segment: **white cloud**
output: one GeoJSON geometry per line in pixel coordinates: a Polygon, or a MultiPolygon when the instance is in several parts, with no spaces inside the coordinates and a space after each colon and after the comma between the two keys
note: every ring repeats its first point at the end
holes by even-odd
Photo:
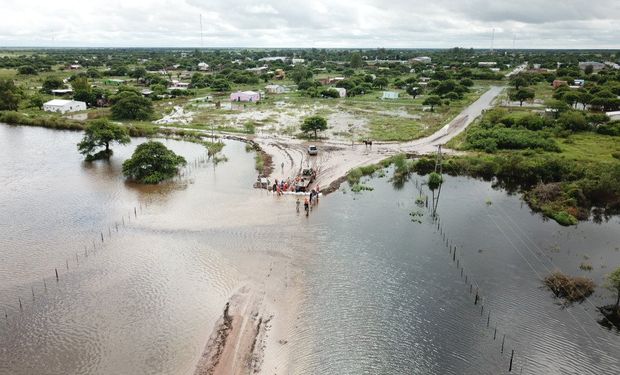
{"type": "Polygon", "coordinates": [[[492,29],[496,28],[496,43],[497,48],[512,46],[513,34],[517,35],[518,46],[524,48],[620,48],[617,32],[620,19],[620,3],[616,0],[523,0],[519,1],[481,0],[456,1],[452,0],[393,0],[388,3],[382,0],[305,0],[266,0],[260,3],[248,0],[108,0],[104,2],[89,2],[74,0],[55,2],[35,0],[2,0],[3,21],[0,25],[0,45],[9,46],[176,46],[191,47],[200,45],[199,14],[203,15],[204,47],[399,47],[406,48],[429,47],[489,47],[492,29]]]}

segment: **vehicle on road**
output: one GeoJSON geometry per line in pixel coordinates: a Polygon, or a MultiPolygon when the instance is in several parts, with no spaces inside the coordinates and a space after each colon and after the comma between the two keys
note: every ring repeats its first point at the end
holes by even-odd
{"type": "Polygon", "coordinates": [[[296,177],[295,182],[295,192],[307,192],[309,189],[311,183],[315,180],[316,176],[316,171],[311,168],[303,169],[301,174],[296,177]]]}
{"type": "Polygon", "coordinates": [[[318,148],[314,145],[310,145],[308,148],[308,154],[313,156],[318,154],[318,148]]]}

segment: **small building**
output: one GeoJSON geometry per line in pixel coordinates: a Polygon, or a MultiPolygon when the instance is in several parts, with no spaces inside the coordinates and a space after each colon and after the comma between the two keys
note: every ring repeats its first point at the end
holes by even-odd
{"type": "Polygon", "coordinates": [[[301,64],[305,62],[305,59],[301,58],[294,58],[291,60],[292,64],[301,64]]]}
{"type": "Polygon", "coordinates": [[[201,62],[197,64],[197,67],[199,71],[207,71],[209,69],[209,65],[208,64],[204,62],[201,62]]]}
{"type": "Polygon", "coordinates": [[[416,57],[411,59],[410,62],[413,63],[426,64],[430,64],[432,61],[431,57],[425,56],[419,56],[421,57],[416,57]]]}
{"type": "Polygon", "coordinates": [[[275,56],[271,57],[266,57],[258,59],[258,61],[265,62],[271,62],[278,61],[285,62],[288,58],[284,56],[275,56]]]}
{"type": "Polygon", "coordinates": [[[284,70],[282,69],[276,69],[274,74],[274,78],[278,80],[282,80],[286,78],[286,74],[284,70]]]}
{"type": "Polygon", "coordinates": [[[152,93],[153,95],[153,91],[149,89],[143,89],[142,91],[141,89],[141,94],[146,97],[151,95],[152,93]]]}
{"type": "Polygon", "coordinates": [[[574,85],[577,86],[583,87],[585,84],[585,80],[581,79],[575,79],[573,82],[574,85]]]}
{"type": "Polygon", "coordinates": [[[230,94],[230,99],[231,101],[242,102],[258,102],[260,99],[260,94],[259,92],[251,91],[238,91],[230,94]]]}
{"type": "Polygon", "coordinates": [[[168,88],[177,89],[185,89],[189,88],[190,83],[185,82],[181,82],[177,80],[172,80],[171,83],[172,83],[170,87],[168,88]]]}
{"type": "Polygon", "coordinates": [[[347,96],[347,90],[345,88],[339,87],[334,87],[335,90],[338,91],[340,98],[343,98],[347,96]]]}
{"type": "Polygon", "coordinates": [[[86,110],[86,103],[81,101],[67,100],[57,99],[53,99],[43,104],[43,110],[49,112],[55,112],[63,114],[69,112],[74,112],[86,110]]]}
{"type": "Polygon", "coordinates": [[[83,67],[79,64],[72,64],[67,67],[71,70],[78,70],[82,68],[83,67]]]}
{"type": "Polygon", "coordinates": [[[497,64],[497,62],[478,62],[478,66],[481,67],[495,67],[497,64]]]}
{"type": "Polygon", "coordinates": [[[615,120],[620,120],[620,111],[613,111],[611,112],[606,112],[606,114],[612,121],[615,120]]]}
{"type": "Polygon", "coordinates": [[[286,91],[284,87],[280,85],[268,85],[265,87],[265,91],[268,93],[273,94],[280,94],[285,92],[286,91]]]}
{"type": "Polygon", "coordinates": [[[245,69],[246,71],[259,75],[267,71],[269,67],[265,66],[260,66],[262,67],[249,68],[245,69]]]}
{"type": "Polygon", "coordinates": [[[54,89],[50,92],[54,95],[64,95],[73,93],[73,90],[71,89],[54,89]]]}
{"type": "Polygon", "coordinates": [[[381,99],[398,99],[399,95],[399,93],[398,92],[388,91],[383,91],[381,99]]]}
{"type": "Polygon", "coordinates": [[[554,90],[562,86],[567,85],[568,85],[568,82],[563,80],[554,80],[552,84],[554,90]]]}

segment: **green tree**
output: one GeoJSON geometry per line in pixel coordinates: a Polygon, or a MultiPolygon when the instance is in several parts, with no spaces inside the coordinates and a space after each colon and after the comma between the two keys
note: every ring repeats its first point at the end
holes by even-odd
{"type": "Polygon", "coordinates": [[[142,183],[151,184],[155,184],[173,177],[177,171],[178,167],[186,164],[186,160],[167,148],[161,142],[153,141],[149,141],[138,146],[134,152],[131,158],[125,161],[122,166],[123,174],[127,177],[142,183]]]}
{"type": "Polygon", "coordinates": [[[355,69],[355,68],[359,68],[362,67],[363,63],[363,61],[360,53],[359,52],[355,52],[351,54],[350,66],[355,69]]]}
{"type": "Polygon", "coordinates": [[[431,107],[431,112],[433,112],[435,106],[440,106],[442,102],[440,97],[436,95],[430,95],[423,101],[423,105],[430,105],[431,107]]]}
{"type": "Polygon", "coordinates": [[[43,107],[44,101],[43,97],[39,94],[34,94],[29,100],[29,106],[35,108],[40,109],[43,107]]]}
{"type": "Polygon", "coordinates": [[[38,73],[36,69],[32,66],[30,65],[26,65],[24,66],[20,66],[18,69],[18,74],[23,75],[35,75],[38,73]]]}
{"type": "Polygon", "coordinates": [[[384,77],[378,77],[380,78],[376,78],[373,83],[372,86],[381,90],[388,86],[388,79],[384,77]]]}
{"type": "Polygon", "coordinates": [[[296,65],[292,72],[288,76],[296,83],[294,84],[298,84],[303,81],[311,79],[313,75],[312,72],[302,65],[296,65]]]}
{"type": "Polygon", "coordinates": [[[112,123],[104,119],[99,119],[89,123],[86,128],[83,139],[78,144],[78,151],[85,156],[87,161],[103,158],[109,158],[112,153],[110,146],[112,143],[125,144],[129,143],[131,140],[126,129],[118,125],[112,123]],[[93,153],[103,147],[105,148],[92,155],[93,153]]]}
{"type": "Polygon", "coordinates": [[[91,86],[86,76],[79,76],[72,81],[73,95],[74,100],[82,101],[87,103],[90,106],[94,105],[96,101],[96,95],[93,94],[91,86]]]}
{"type": "Polygon", "coordinates": [[[129,75],[131,77],[136,79],[136,82],[138,82],[140,78],[142,78],[146,77],[147,73],[146,69],[143,67],[137,67],[131,71],[129,75]]]}
{"type": "Polygon", "coordinates": [[[112,114],[112,118],[119,120],[149,120],[153,113],[152,101],[133,91],[122,91],[115,99],[111,109],[112,114]]]}
{"type": "Polygon", "coordinates": [[[546,107],[550,109],[553,113],[554,114],[554,118],[557,119],[561,114],[569,109],[568,105],[564,102],[560,100],[553,99],[546,101],[546,107]]]}
{"type": "Polygon", "coordinates": [[[221,78],[220,78],[213,80],[213,81],[210,86],[214,90],[220,92],[229,91],[231,88],[230,82],[228,80],[221,78]]]}
{"type": "Polygon", "coordinates": [[[5,80],[0,80],[0,110],[7,110],[14,111],[18,109],[21,93],[19,89],[11,79],[7,79],[5,80]]]}
{"type": "Polygon", "coordinates": [[[420,87],[409,85],[408,85],[406,89],[407,94],[411,95],[414,99],[419,95],[420,95],[422,91],[420,87]]]}
{"type": "Polygon", "coordinates": [[[534,91],[530,89],[526,89],[522,88],[520,89],[516,90],[510,90],[509,92],[509,96],[510,100],[517,101],[519,101],[520,105],[521,106],[522,106],[524,101],[534,99],[535,95],[534,91]]]}
{"type": "Polygon", "coordinates": [[[518,90],[529,85],[529,81],[523,76],[522,75],[518,75],[511,79],[511,84],[514,85],[516,90],[518,90]]]}
{"type": "Polygon", "coordinates": [[[590,64],[585,67],[584,72],[585,74],[589,75],[593,73],[594,69],[593,65],[590,64]]]}
{"type": "Polygon", "coordinates": [[[46,77],[42,85],[42,91],[45,92],[49,94],[52,90],[57,89],[58,89],[64,86],[63,80],[57,77],[46,77]]]}
{"type": "Polygon", "coordinates": [[[609,288],[616,291],[617,295],[617,299],[615,305],[616,314],[620,314],[620,267],[617,268],[617,269],[607,276],[607,281],[609,288]]]}
{"type": "Polygon", "coordinates": [[[327,130],[327,122],[325,118],[318,116],[312,116],[304,119],[304,120],[301,126],[301,130],[305,133],[315,132],[314,133],[315,140],[318,136],[318,131],[322,131],[327,130]]]}

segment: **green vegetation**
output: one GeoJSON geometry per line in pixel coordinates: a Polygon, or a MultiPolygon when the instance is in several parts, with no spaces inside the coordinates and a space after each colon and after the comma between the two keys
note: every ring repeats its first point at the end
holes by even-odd
{"type": "Polygon", "coordinates": [[[166,148],[161,142],[153,141],[149,141],[138,146],[134,152],[131,158],[124,162],[122,167],[124,175],[129,178],[138,182],[148,184],[156,184],[162,181],[172,178],[177,172],[178,167],[186,164],[186,160],[181,156],[177,155],[172,151],[166,148]]]}
{"type": "Polygon", "coordinates": [[[126,129],[118,125],[111,123],[104,119],[91,121],[86,127],[82,141],[78,143],[78,149],[81,154],[85,155],[87,161],[109,158],[112,153],[110,146],[111,143],[128,144],[131,140],[126,129]],[[102,147],[105,149],[94,153],[102,147]]]}
{"type": "Polygon", "coordinates": [[[130,90],[125,90],[118,93],[115,97],[111,110],[113,119],[122,120],[150,120],[153,114],[153,109],[151,99],[145,98],[137,92],[130,90]]]}
{"type": "Polygon", "coordinates": [[[320,116],[312,116],[304,119],[303,123],[301,126],[301,130],[305,133],[314,133],[314,138],[317,139],[318,135],[318,131],[323,131],[327,130],[327,123],[326,119],[320,116]]]}
{"type": "Polygon", "coordinates": [[[20,92],[12,80],[6,80],[2,79],[4,80],[0,80],[0,110],[5,111],[5,110],[14,111],[18,109],[20,98],[20,92]]]}

